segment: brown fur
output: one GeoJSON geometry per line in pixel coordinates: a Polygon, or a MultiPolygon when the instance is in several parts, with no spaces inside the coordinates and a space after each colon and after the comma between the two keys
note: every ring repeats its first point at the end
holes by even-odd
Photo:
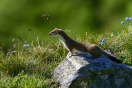
{"type": "Polygon", "coordinates": [[[73,54],[72,50],[75,49],[79,51],[88,53],[92,55],[92,57],[99,57],[101,54],[104,55],[114,61],[118,63],[120,63],[122,62],[115,57],[105,52],[99,47],[95,44],[85,43],[76,41],[72,39],[67,35],[66,34],[63,30],[55,28],[54,30],[49,33],[49,35],[51,35],[55,36],[57,34],[61,35],[65,40],[65,43],[70,52],[73,54]]]}

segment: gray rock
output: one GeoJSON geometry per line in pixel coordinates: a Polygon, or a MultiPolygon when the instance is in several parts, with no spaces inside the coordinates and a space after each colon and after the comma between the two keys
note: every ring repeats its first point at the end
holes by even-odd
{"type": "Polygon", "coordinates": [[[132,88],[132,67],[124,64],[117,64],[117,63],[112,61],[105,57],[101,57],[95,58],[89,57],[85,54],[81,54],[82,55],[71,56],[73,57],[69,58],[68,54],[65,59],[57,66],[53,72],[52,77],[57,80],[60,84],[60,87],[63,88],[132,88]]]}

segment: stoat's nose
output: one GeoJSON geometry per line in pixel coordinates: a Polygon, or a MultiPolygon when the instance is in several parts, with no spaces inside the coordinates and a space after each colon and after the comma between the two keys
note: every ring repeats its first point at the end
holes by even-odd
{"type": "Polygon", "coordinates": [[[52,35],[50,32],[48,35],[52,35]]]}
{"type": "Polygon", "coordinates": [[[48,35],[52,36],[50,35],[52,35],[51,31],[48,35]]]}

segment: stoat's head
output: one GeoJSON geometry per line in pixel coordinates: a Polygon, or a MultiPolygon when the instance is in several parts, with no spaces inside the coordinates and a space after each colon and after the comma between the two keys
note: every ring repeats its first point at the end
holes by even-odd
{"type": "Polygon", "coordinates": [[[59,36],[63,34],[65,32],[63,30],[56,28],[50,32],[49,35],[52,36],[58,37],[59,36]]]}

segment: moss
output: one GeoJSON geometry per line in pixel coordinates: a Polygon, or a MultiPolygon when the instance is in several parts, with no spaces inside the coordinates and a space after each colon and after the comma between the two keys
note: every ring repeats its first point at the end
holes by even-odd
{"type": "Polygon", "coordinates": [[[112,73],[116,70],[112,69],[106,69],[102,71],[102,75],[109,74],[114,74],[112,73]]]}

